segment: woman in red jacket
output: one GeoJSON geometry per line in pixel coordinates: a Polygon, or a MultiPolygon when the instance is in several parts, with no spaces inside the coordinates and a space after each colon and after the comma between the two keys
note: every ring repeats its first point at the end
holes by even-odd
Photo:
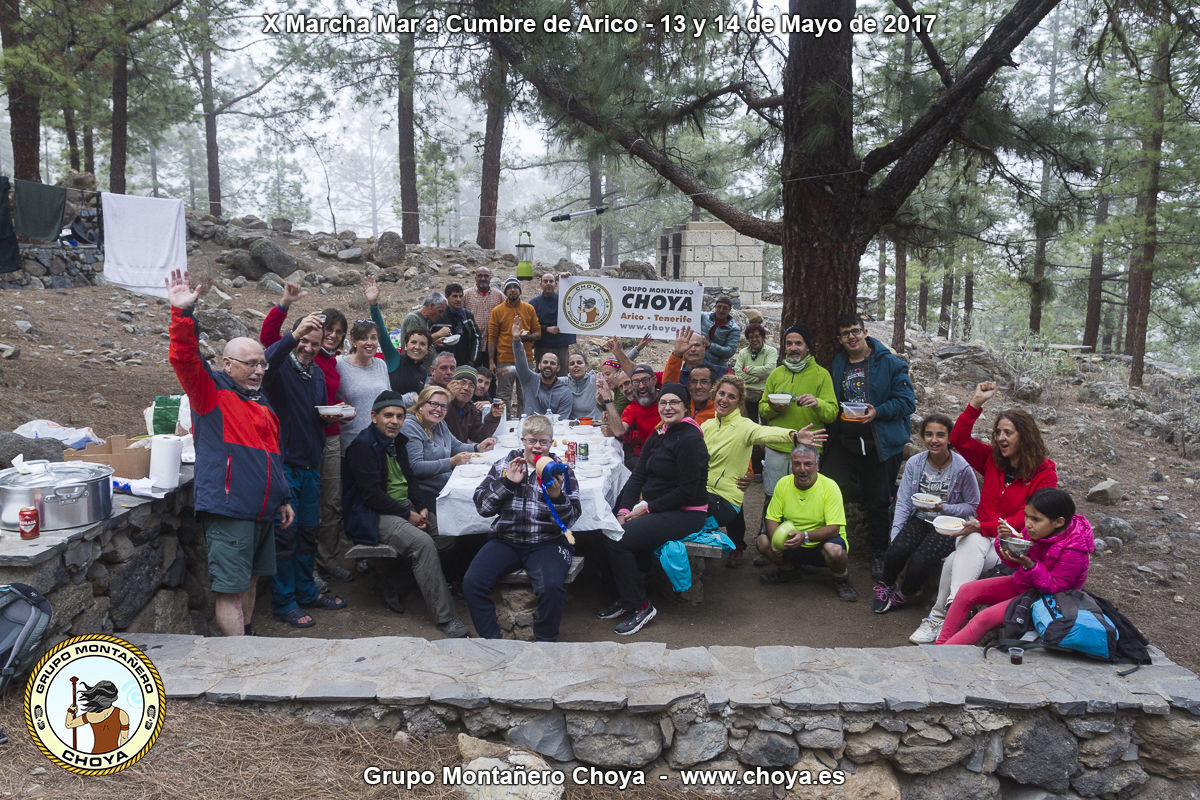
{"type": "Polygon", "coordinates": [[[993,425],[990,445],[973,438],[971,432],[984,406],[996,393],[996,382],[986,381],[978,385],[971,400],[955,423],[950,435],[950,443],[984,479],[976,518],[968,521],[957,536],[956,550],[944,561],[938,596],[930,614],[910,637],[914,643],[927,644],[936,641],[945,618],[946,610],[962,585],[979,578],[982,572],[996,566],[1000,561],[993,544],[1002,519],[1016,531],[1021,531],[1025,524],[1025,507],[1030,496],[1039,489],[1057,486],[1057,473],[1035,421],[1028,412],[1015,408],[1002,411],[993,425]]]}

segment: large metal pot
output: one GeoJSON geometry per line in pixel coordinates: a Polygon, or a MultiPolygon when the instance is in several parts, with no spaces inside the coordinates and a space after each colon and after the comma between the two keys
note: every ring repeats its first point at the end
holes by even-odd
{"type": "Polygon", "coordinates": [[[112,482],[113,468],[106,465],[83,462],[54,463],[43,461],[32,461],[0,471],[0,528],[19,529],[19,510],[24,507],[37,507],[41,531],[48,531],[88,525],[107,518],[112,513],[112,482]]]}

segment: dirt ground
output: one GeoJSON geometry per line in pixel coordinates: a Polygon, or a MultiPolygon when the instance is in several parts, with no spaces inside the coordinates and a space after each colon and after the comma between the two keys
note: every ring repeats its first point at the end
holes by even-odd
{"type": "MultiPolygon", "coordinates": [[[[1200,503],[1193,483],[1200,478],[1200,463],[1181,458],[1173,447],[1125,428],[1123,412],[1077,403],[1073,386],[1054,387],[1040,404],[1056,406],[1060,420],[1102,420],[1117,443],[1118,463],[1105,466],[1080,454],[1067,423],[1042,428],[1063,484],[1093,523],[1106,516],[1123,517],[1137,528],[1140,539],[1117,553],[1093,558],[1088,588],[1115,601],[1170,658],[1195,671],[1200,670],[1200,643],[1191,631],[1200,602],[1195,583],[1200,574],[1200,503]],[[1088,488],[1108,476],[1119,480],[1126,494],[1115,508],[1083,501],[1088,488]]],[[[166,303],[105,286],[69,290],[0,291],[0,342],[21,348],[18,357],[0,360],[0,431],[36,418],[92,428],[101,436],[142,431],[141,411],[155,395],[179,391],[167,360],[166,303]],[[19,331],[18,320],[33,323],[29,333],[19,331]]],[[[871,583],[862,547],[851,552],[851,576],[861,600],[853,605],[837,601],[828,574],[813,573],[797,584],[768,587],[758,582],[761,571],[746,563],[735,571],[712,561],[704,578],[706,599],[701,605],[679,602],[662,590],[654,595],[659,617],[634,638],[666,642],[669,646],[799,644],[822,647],[904,646],[933,599],[928,595],[902,609],[881,616],[871,613],[871,583]]],[[[407,613],[397,616],[382,604],[370,575],[358,575],[353,582],[333,586],[350,603],[347,611],[315,612],[318,625],[300,632],[271,619],[265,585],[253,621],[258,635],[340,638],[394,634],[437,637],[418,594],[409,596],[407,613]]],[[[266,724],[235,710],[179,704],[181,718],[240,730],[222,746],[259,741],[286,760],[292,742],[311,742],[341,749],[330,753],[354,767],[375,757],[393,761],[390,737],[316,729],[289,721],[266,724]]],[[[157,777],[115,776],[113,785],[129,796],[207,797],[202,791],[164,791],[197,774],[190,752],[203,737],[171,725],[150,759],[173,764],[157,777]]],[[[40,760],[0,747],[0,797],[38,797],[40,780],[46,797],[83,796],[83,784],[46,764],[49,772],[28,773],[40,760]]],[[[562,640],[616,640],[611,623],[594,619],[594,612],[609,600],[586,576],[572,587],[561,632],[562,640]]],[[[365,316],[365,304],[357,287],[311,293],[299,310],[338,305],[352,319],[365,316]]],[[[265,314],[276,298],[253,286],[231,291],[234,309],[256,332],[259,319],[244,314],[248,308],[265,314]]],[[[917,409],[956,412],[970,395],[968,386],[928,386],[930,400],[917,409]]],[[[415,305],[415,295],[393,283],[384,285],[385,308],[390,322],[415,305]]],[[[20,729],[19,704],[11,697],[0,704],[0,723],[15,741],[29,742],[20,729]]],[[[337,795],[393,796],[387,792],[365,793],[355,774],[329,777],[323,797],[331,786],[355,787],[337,795]]],[[[247,754],[238,763],[241,775],[275,774],[275,764],[247,754]]],[[[747,495],[747,518],[753,530],[761,513],[762,485],[753,485],[747,495]]],[[[251,786],[238,795],[222,784],[222,797],[260,797],[251,786]]],[[[654,344],[650,360],[666,361],[666,344],[654,344]]],[[[201,254],[192,267],[204,270],[212,255],[201,254]]],[[[468,621],[465,605],[458,599],[459,614],[468,621]]],[[[312,765],[308,751],[294,756],[312,765]]]]}

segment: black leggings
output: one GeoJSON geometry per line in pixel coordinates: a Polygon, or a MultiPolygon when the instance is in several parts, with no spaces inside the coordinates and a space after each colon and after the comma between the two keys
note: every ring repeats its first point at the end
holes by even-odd
{"type": "Polygon", "coordinates": [[[646,603],[646,594],[643,573],[652,567],[651,556],[652,552],[667,541],[681,539],[701,529],[707,516],[707,512],[674,510],[647,514],[626,523],[621,540],[605,539],[607,553],[618,595],[618,600],[626,611],[636,610],[646,603]]]}
{"type": "Polygon", "coordinates": [[[913,513],[887,548],[884,558],[883,582],[889,586],[893,584],[907,562],[907,571],[900,591],[906,596],[914,596],[933,572],[939,569],[943,560],[954,551],[957,538],[938,534],[931,524],[913,513]]]}
{"type": "Polygon", "coordinates": [[[735,545],[738,552],[744,551],[746,547],[745,537],[746,529],[744,514],[744,506],[740,509],[735,507],[730,501],[712,493],[708,493],[709,515],[715,519],[719,526],[725,527],[728,535],[735,545]]]}

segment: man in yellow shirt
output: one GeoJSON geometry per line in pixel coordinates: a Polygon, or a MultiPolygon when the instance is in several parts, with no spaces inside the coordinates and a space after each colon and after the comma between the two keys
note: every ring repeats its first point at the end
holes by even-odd
{"type": "Polygon", "coordinates": [[[505,282],[503,288],[505,300],[492,310],[489,317],[487,343],[490,368],[496,379],[496,394],[510,407],[510,413],[519,413],[520,404],[513,401],[515,379],[513,320],[520,316],[524,332],[519,335],[525,349],[528,363],[533,363],[533,343],[541,338],[541,328],[534,306],[521,300],[521,283],[515,276],[510,276],[505,282]]]}
{"type": "Polygon", "coordinates": [[[758,535],[757,545],[760,552],[778,566],[777,572],[762,575],[762,582],[770,584],[800,580],[800,565],[829,566],[839,599],[848,602],[856,602],[859,596],[850,583],[848,572],[848,544],[845,532],[845,513],[840,490],[835,482],[819,473],[819,453],[815,447],[798,443],[791,451],[791,474],[781,478],[775,486],[765,517],[767,533],[758,535]],[[772,547],[772,538],[778,526],[785,521],[795,527],[779,550],[772,547]]]}

